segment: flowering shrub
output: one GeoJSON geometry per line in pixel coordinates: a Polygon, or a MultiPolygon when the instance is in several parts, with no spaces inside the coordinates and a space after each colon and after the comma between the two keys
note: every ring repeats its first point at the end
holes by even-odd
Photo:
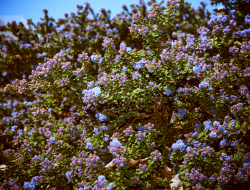
{"type": "MultiPolygon", "coordinates": [[[[16,80],[4,88],[4,93],[22,94],[34,92],[36,100],[32,105],[26,102],[19,106],[23,109],[30,106],[27,112],[14,110],[11,115],[15,120],[5,116],[0,123],[5,127],[2,136],[12,138],[11,146],[1,151],[2,161],[8,168],[0,173],[4,180],[0,188],[19,189],[34,189],[40,186],[48,186],[54,189],[129,189],[154,189],[171,187],[170,180],[164,173],[166,166],[173,168],[171,176],[178,173],[186,189],[227,189],[238,183],[248,183],[250,172],[249,166],[250,156],[249,144],[246,140],[249,136],[249,72],[249,42],[248,15],[244,24],[240,28],[234,18],[239,12],[232,11],[227,15],[219,15],[210,19],[207,26],[200,26],[192,35],[179,30],[175,35],[177,39],[173,42],[168,33],[172,23],[168,22],[180,6],[177,0],[166,2],[166,8],[157,3],[153,3],[146,16],[142,11],[134,14],[129,29],[133,37],[142,41],[141,49],[126,48],[126,43],[117,44],[114,39],[106,36],[102,42],[103,55],[82,53],[77,54],[77,64],[71,63],[75,54],[69,50],[58,52],[30,73],[29,80],[16,80]],[[98,64],[98,75],[92,76],[91,64],[98,64]]],[[[88,26],[85,31],[93,31],[96,27],[88,26]]],[[[73,33],[66,32],[62,36],[74,36],[73,33]]],[[[111,34],[115,29],[106,31],[111,34]]]]}

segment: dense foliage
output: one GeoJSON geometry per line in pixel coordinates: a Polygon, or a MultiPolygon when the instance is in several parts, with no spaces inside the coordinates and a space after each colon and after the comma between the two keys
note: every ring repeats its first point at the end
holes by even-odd
{"type": "MultiPolygon", "coordinates": [[[[170,178],[165,176],[162,171],[166,167],[172,168],[173,177],[178,173],[185,189],[228,189],[239,183],[244,184],[249,182],[250,168],[249,129],[249,86],[250,18],[239,5],[227,2],[225,13],[210,18],[211,14],[205,10],[206,3],[202,3],[202,8],[196,11],[183,1],[174,0],[163,3],[149,2],[150,10],[146,10],[145,2],[140,1],[140,5],[132,6],[132,13],[123,5],[124,11],[111,20],[108,11],[101,9],[102,14],[94,14],[88,3],[84,7],[78,5],[78,12],[55,22],[44,9],[45,16],[41,23],[35,24],[29,21],[29,29],[24,28],[23,23],[1,26],[1,31],[12,31],[19,39],[14,40],[2,35],[0,65],[2,71],[0,123],[3,131],[1,135],[2,145],[1,162],[7,166],[7,170],[1,170],[2,189],[33,189],[48,186],[53,189],[165,189],[170,187],[170,178]],[[94,19],[86,18],[89,11],[93,13],[94,19]],[[27,79],[11,81],[20,76],[27,79]]],[[[247,0],[244,5],[250,5],[247,0]]]]}

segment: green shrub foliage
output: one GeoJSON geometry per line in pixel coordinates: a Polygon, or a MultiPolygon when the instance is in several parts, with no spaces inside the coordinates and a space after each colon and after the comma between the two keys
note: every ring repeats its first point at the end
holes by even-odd
{"type": "Polygon", "coordinates": [[[227,189],[234,188],[239,184],[249,184],[250,167],[249,130],[249,88],[250,18],[243,6],[249,6],[249,0],[239,4],[222,1],[211,1],[212,5],[221,2],[226,6],[224,12],[216,10],[212,15],[206,9],[206,3],[202,2],[197,11],[182,0],[174,0],[158,3],[148,1],[149,11],[143,0],[137,5],[131,5],[132,12],[123,4],[124,11],[111,19],[109,10],[100,9],[100,13],[95,14],[89,4],[79,5],[77,13],[65,14],[65,18],[57,21],[48,16],[48,11],[44,10],[45,17],[37,25],[28,19],[28,29],[21,23],[13,23],[0,27],[0,31],[11,31],[17,40],[1,35],[0,45],[1,91],[0,109],[1,143],[1,164],[7,166],[1,171],[1,189],[150,189],[172,189],[171,178],[178,174],[184,189],[227,189]],[[171,168],[170,178],[163,173],[165,168],[171,168]],[[93,20],[87,17],[89,13],[93,14],[93,20]]]}

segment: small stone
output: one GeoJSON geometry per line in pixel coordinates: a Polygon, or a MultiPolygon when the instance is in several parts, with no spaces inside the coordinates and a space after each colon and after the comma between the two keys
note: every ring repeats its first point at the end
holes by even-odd
{"type": "Polygon", "coordinates": [[[164,165],[164,167],[161,171],[162,176],[165,178],[166,177],[169,181],[172,177],[172,173],[171,170],[168,166],[164,165]]]}
{"type": "Polygon", "coordinates": [[[183,182],[179,179],[179,174],[175,175],[171,180],[173,183],[170,184],[170,189],[173,190],[177,190],[180,189],[178,188],[183,189],[182,184],[183,186],[183,182]]]}
{"type": "Polygon", "coordinates": [[[3,171],[7,169],[7,166],[5,165],[0,165],[0,170],[4,170],[3,171]]]}
{"type": "Polygon", "coordinates": [[[108,168],[109,173],[110,172],[115,171],[114,167],[117,165],[113,163],[115,162],[112,161],[104,167],[108,168]]]}
{"type": "Polygon", "coordinates": [[[138,160],[130,159],[129,157],[127,165],[131,167],[133,167],[137,164],[138,164],[139,161],[138,160]]]}

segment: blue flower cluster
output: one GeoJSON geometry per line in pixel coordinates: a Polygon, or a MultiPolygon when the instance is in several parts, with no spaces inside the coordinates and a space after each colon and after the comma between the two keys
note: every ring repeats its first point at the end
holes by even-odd
{"type": "Polygon", "coordinates": [[[220,141],[220,147],[223,148],[229,145],[229,143],[224,139],[220,141]]]}
{"type": "Polygon", "coordinates": [[[70,179],[67,180],[71,181],[74,176],[74,171],[72,169],[71,171],[67,171],[65,175],[65,176],[70,179]]]}
{"type": "Polygon", "coordinates": [[[105,142],[108,142],[109,140],[109,135],[105,135],[105,142]]]}
{"type": "Polygon", "coordinates": [[[2,76],[6,76],[7,74],[6,70],[5,72],[2,73],[2,76]]]}
{"type": "Polygon", "coordinates": [[[245,22],[250,25],[250,17],[248,13],[245,17],[245,22]]]}
{"type": "Polygon", "coordinates": [[[170,89],[167,89],[165,92],[165,94],[169,96],[172,92],[170,89]]]}
{"type": "Polygon", "coordinates": [[[208,121],[204,121],[203,123],[205,126],[205,130],[209,131],[212,126],[212,122],[209,120],[208,121]]]}
{"type": "Polygon", "coordinates": [[[34,190],[36,186],[36,182],[40,179],[39,176],[34,176],[36,177],[33,177],[30,183],[26,182],[24,182],[24,188],[27,189],[34,190]]]}
{"type": "Polygon", "coordinates": [[[91,189],[96,190],[112,190],[114,186],[114,185],[113,183],[109,183],[109,184],[106,188],[105,186],[107,185],[107,181],[105,177],[106,176],[100,175],[98,176],[98,180],[95,181],[95,184],[93,188],[91,189]]]}
{"type": "MultiPolygon", "coordinates": [[[[101,121],[101,122],[107,119],[107,115],[106,117],[105,115],[101,113],[101,114],[98,112],[96,112],[95,117],[98,118],[99,116],[99,121],[101,121]]],[[[108,130],[106,126],[105,128],[102,129],[104,130],[108,130]]]]}
{"type": "Polygon", "coordinates": [[[149,86],[151,86],[155,88],[156,89],[158,87],[154,82],[150,81],[149,84],[149,86]]]}
{"type": "Polygon", "coordinates": [[[133,65],[134,68],[138,70],[140,69],[144,69],[144,67],[145,69],[144,64],[148,62],[146,60],[144,57],[144,59],[138,62],[135,62],[137,63],[133,65]]]}
{"type": "Polygon", "coordinates": [[[108,130],[110,129],[106,126],[101,126],[100,131],[108,130]]]}
{"type": "Polygon", "coordinates": [[[15,132],[15,131],[18,126],[14,125],[16,126],[11,126],[11,131],[14,132],[15,132]]]}
{"type": "Polygon", "coordinates": [[[53,144],[55,141],[55,137],[50,137],[49,141],[53,144]]]}
{"type": "Polygon", "coordinates": [[[199,73],[201,70],[200,66],[193,66],[193,70],[195,73],[199,73]]]}
{"type": "Polygon", "coordinates": [[[84,95],[85,96],[81,98],[84,100],[84,102],[88,103],[92,101],[95,97],[99,97],[101,93],[101,91],[99,87],[95,87],[95,88],[87,90],[83,90],[82,92],[84,95]]]}
{"type": "Polygon", "coordinates": [[[142,126],[138,126],[138,130],[144,132],[145,130],[146,129],[142,126]]]}
{"type": "Polygon", "coordinates": [[[95,87],[95,88],[88,90],[83,90],[82,92],[84,95],[90,93],[94,93],[95,96],[100,96],[101,92],[100,88],[99,87],[95,87]]]}
{"type": "Polygon", "coordinates": [[[93,81],[91,81],[87,83],[87,89],[90,89],[94,86],[95,82],[93,81]]]}
{"type": "Polygon", "coordinates": [[[107,119],[107,116],[103,115],[105,114],[100,114],[99,117],[99,121],[101,121],[101,122],[107,119]]]}
{"type": "MultiPolygon", "coordinates": [[[[205,79],[204,81],[202,81],[199,85],[200,90],[202,88],[207,88],[209,85],[209,81],[208,83],[205,79]]],[[[210,92],[213,88],[211,87],[210,87],[208,88],[210,92]]]]}
{"type": "Polygon", "coordinates": [[[198,172],[195,168],[192,168],[191,171],[191,173],[185,173],[185,176],[191,180],[193,184],[196,184],[196,186],[195,186],[196,188],[191,188],[194,189],[202,189],[202,187],[199,183],[198,185],[197,182],[197,181],[201,182],[207,178],[207,177],[203,175],[204,174],[198,172]]]}
{"type": "Polygon", "coordinates": [[[216,138],[217,136],[215,132],[213,131],[211,132],[210,132],[209,136],[212,138],[216,138]]]}
{"type": "Polygon", "coordinates": [[[123,66],[123,71],[127,71],[127,67],[125,66],[123,66]]]}
{"type": "Polygon", "coordinates": [[[95,62],[97,61],[98,55],[91,55],[91,59],[94,63],[95,62]]]}
{"type": "Polygon", "coordinates": [[[90,141],[89,137],[88,139],[85,140],[86,145],[85,148],[90,150],[94,150],[94,148],[90,141]]]}
{"type": "Polygon", "coordinates": [[[180,109],[179,108],[178,113],[181,118],[182,120],[183,118],[184,117],[186,113],[186,109],[180,109]]]}
{"type": "Polygon", "coordinates": [[[186,147],[186,146],[183,142],[183,140],[177,140],[177,142],[172,144],[172,148],[175,152],[176,151],[180,150],[181,152],[185,151],[186,147]]]}
{"type": "Polygon", "coordinates": [[[114,138],[110,143],[110,145],[108,147],[109,151],[113,154],[112,155],[116,156],[119,154],[117,153],[123,152],[121,153],[126,153],[126,150],[124,146],[122,146],[122,145],[118,139],[116,138],[114,138]]]}

